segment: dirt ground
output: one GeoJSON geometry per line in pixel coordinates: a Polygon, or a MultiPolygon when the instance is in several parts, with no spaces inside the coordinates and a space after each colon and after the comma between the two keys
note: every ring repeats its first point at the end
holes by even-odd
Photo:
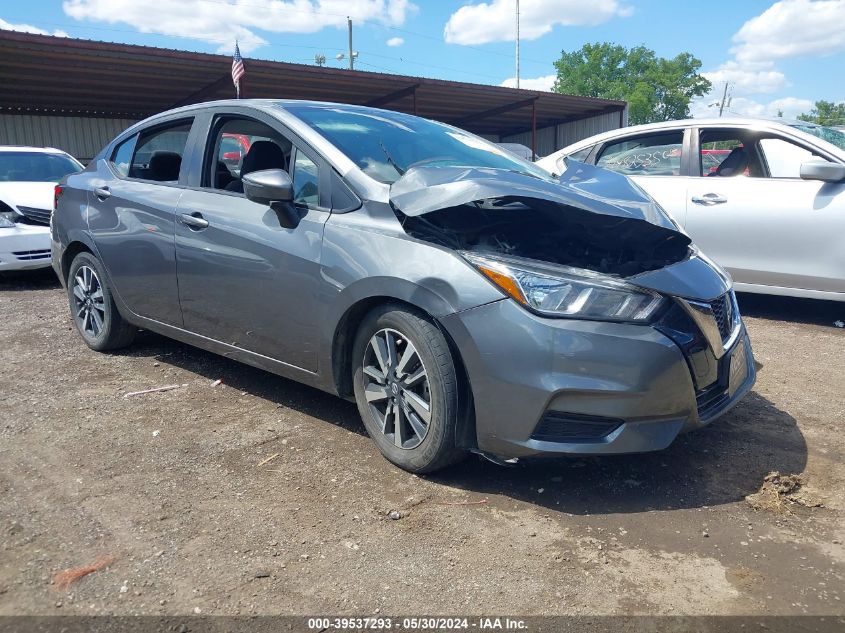
{"type": "Polygon", "coordinates": [[[845,317],[845,304],[741,296],[757,360],[765,364],[754,392],[728,415],[702,431],[680,437],[667,451],[636,456],[542,460],[507,469],[473,458],[441,475],[421,478],[407,474],[384,461],[364,433],[354,405],[306,387],[146,332],[125,352],[107,355],[88,350],[72,327],[64,294],[50,272],[0,278],[0,614],[524,614],[845,614],[845,459],[845,331],[832,325],[845,317]],[[55,573],[105,556],[115,557],[109,565],[62,590],[50,582],[55,573]],[[777,492],[776,478],[759,494],[769,472],[801,476],[777,492]],[[173,383],[179,389],[127,398],[125,393],[173,383]]]}

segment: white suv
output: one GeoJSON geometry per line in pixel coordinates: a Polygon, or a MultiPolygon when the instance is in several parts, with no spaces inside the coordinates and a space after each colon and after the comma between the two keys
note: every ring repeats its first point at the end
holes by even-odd
{"type": "Polygon", "coordinates": [[[80,162],[59,149],[12,146],[0,146],[0,271],[24,270],[48,267],[50,263],[50,234],[49,227],[54,201],[54,186],[66,175],[84,169],[80,162]]]}

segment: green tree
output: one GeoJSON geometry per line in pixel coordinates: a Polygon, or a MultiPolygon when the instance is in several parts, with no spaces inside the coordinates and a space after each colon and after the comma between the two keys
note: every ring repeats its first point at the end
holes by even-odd
{"type": "Polygon", "coordinates": [[[659,58],[654,51],[644,46],[630,48],[605,42],[585,45],[579,50],[571,52],[563,51],[560,59],[554,63],[557,71],[557,77],[553,90],[560,93],[628,101],[629,107],[629,123],[636,124],[685,118],[689,116],[689,104],[692,97],[706,95],[712,84],[699,73],[701,62],[689,53],[682,53],[671,59],[659,58]]]}
{"type": "Polygon", "coordinates": [[[823,100],[815,101],[815,105],[811,110],[809,114],[800,114],[797,119],[826,126],[845,125],[845,102],[836,103],[823,100]]]}

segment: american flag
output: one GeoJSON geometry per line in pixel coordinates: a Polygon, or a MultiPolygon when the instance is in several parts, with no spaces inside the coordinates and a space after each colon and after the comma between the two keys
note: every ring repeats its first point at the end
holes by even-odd
{"type": "Polygon", "coordinates": [[[233,82],[236,88],[238,98],[240,98],[240,79],[245,73],[245,69],[242,57],[241,56],[237,42],[236,43],[232,63],[231,75],[232,75],[233,82]]]}

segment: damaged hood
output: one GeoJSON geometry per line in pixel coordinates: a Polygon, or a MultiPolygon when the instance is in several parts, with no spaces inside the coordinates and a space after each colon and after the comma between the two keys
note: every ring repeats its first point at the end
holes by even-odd
{"type": "Polygon", "coordinates": [[[389,199],[392,206],[407,216],[416,217],[442,209],[457,207],[477,201],[496,199],[508,200],[535,199],[576,207],[593,213],[629,219],[641,220],[660,227],[682,233],[680,229],[656,203],[626,177],[611,171],[573,161],[568,163],[568,168],[558,181],[544,180],[513,171],[491,168],[419,166],[410,169],[390,187],[389,199]]]}

